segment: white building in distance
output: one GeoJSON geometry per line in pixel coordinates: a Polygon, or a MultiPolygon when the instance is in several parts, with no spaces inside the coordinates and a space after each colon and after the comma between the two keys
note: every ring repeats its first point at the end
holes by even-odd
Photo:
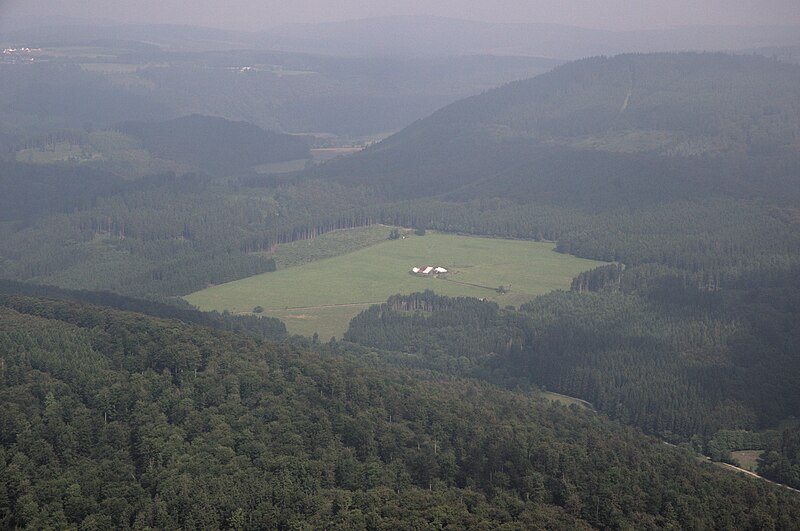
{"type": "Polygon", "coordinates": [[[445,268],[440,266],[435,267],[433,266],[423,266],[419,267],[413,267],[411,270],[412,273],[420,275],[426,275],[447,273],[449,271],[445,268]]]}

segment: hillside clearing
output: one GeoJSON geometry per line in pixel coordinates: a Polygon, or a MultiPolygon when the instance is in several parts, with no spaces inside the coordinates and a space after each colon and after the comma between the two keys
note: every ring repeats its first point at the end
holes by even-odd
{"type": "Polygon", "coordinates": [[[731,451],[731,457],[739,463],[739,468],[752,472],[757,472],[758,459],[763,452],[763,450],[743,450],[739,451],[731,451]]]}
{"type": "Polygon", "coordinates": [[[575,405],[581,408],[594,411],[594,407],[587,401],[558,393],[547,391],[541,391],[541,395],[548,400],[552,402],[557,402],[566,406],[575,405]]]}

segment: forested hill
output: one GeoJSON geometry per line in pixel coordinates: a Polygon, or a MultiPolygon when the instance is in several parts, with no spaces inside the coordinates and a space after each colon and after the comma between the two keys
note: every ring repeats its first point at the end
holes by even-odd
{"type": "Polygon", "coordinates": [[[139,140],[146,149],[158,157],[188,163],[208,171],[226,171],[266,163],[309,158],[309,138],[302,136],[282,134],[264,130],[254,124],[232,121],[221,118],[195,114],[163,122],[126,122],[118,124],[114,128],[139,140]]]}
{"type": "Polygon", "coordinates": [[[14,296],[0,296],[0,528],[163,529],[262,529],[275,528],[382,529],[421,528],[588,529],[593,528],[792,529],[800,517],[800,500],[794,492],[712,467],[683,450],[667,446],[587,411],[556,405],[467,380],[388,368],[360,348],[332,343],[314,352],[284,344],[261,343],[251,338],[84,304],[14,296]]]}
{"type": "Polygon", "coordinates": [[[262,316],[242,315],[233,315],[229,313],[205,312],[173,304],[166,304],[150,300],[128,297],[105,291],[69,290],[51,286],[11,281],[0,279],[0,296],[16,295],[21,296],[54,298],[99,305],[118,310],[140,313],[164,319],[175,319],[195,325],[246,334],[258,339],[281,340],[287,338],[287,331],[283,322],[276,318],[262,316]]]}
{"type": "Polygon", "coordinates": [[[497,196],[579,203],[604,188],[617,187],[617,195],[641,196],[656,195],[669,199],[682,194],[705,195],[720,190],[748,195],[777,187],[797,193],[796,175],[800,148],[800,67],[761,57],[687,53],[681,54],[641,54],[578,60],[531,79],[510,84],[451,105],[360,154],[316,169],[314,175],[356,184],[370,184],[393,198],[448,194],[452,198],[497,196]]]}
{"type": "Polygon", "coordinates": [[[392,297],[385,305],[374,306],[353,319],[345,338],[365,346],[407,353],[399,361],[485,379],[513,388],[539,386],[589,401],[608,416],[673,441],[687,441],[696,435],[709,437],[723,429],[761,430],[777,425],[800,410],[800,366],[796,354],[800,338],[799,284],[770,286],[766,282],[747,288],[730,286],[724,293],[682,288],[673,282],[667,295],[659,286],[646,295],[632,286],[637,272],[621,279],[621,293],[550,293],[515,309],[500,309],[496,304],[472,299],[452,299],[428,293],[392,297]]]}

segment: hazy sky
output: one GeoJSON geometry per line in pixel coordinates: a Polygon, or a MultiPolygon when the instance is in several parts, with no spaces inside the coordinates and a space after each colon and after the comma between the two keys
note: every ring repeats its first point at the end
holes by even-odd
{"type": "Polygon", "coordinates": [[[541,22],[614,29],[654,28],[690,24],[753,25],[800,25],[800,0],[335,0],[0,0],[0,23],[11,18],[35,15],[109,19],[129,22],[174,23],[251,30],[257,30],[288,22],[323,22],[388,15],[404,15],[427,14],[477,20],[504,22],[541,22]]]}

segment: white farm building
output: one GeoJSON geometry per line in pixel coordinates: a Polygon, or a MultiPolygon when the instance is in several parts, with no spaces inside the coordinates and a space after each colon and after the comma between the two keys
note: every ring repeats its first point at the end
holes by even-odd
{"type": "Polygon", "coordinates": [[[447,273],[449,271],[445,268],[440,266],[423,266],[419,267],[413,267],[411,270],[412,273],[420,275],[426,275],[447,273]]]}

